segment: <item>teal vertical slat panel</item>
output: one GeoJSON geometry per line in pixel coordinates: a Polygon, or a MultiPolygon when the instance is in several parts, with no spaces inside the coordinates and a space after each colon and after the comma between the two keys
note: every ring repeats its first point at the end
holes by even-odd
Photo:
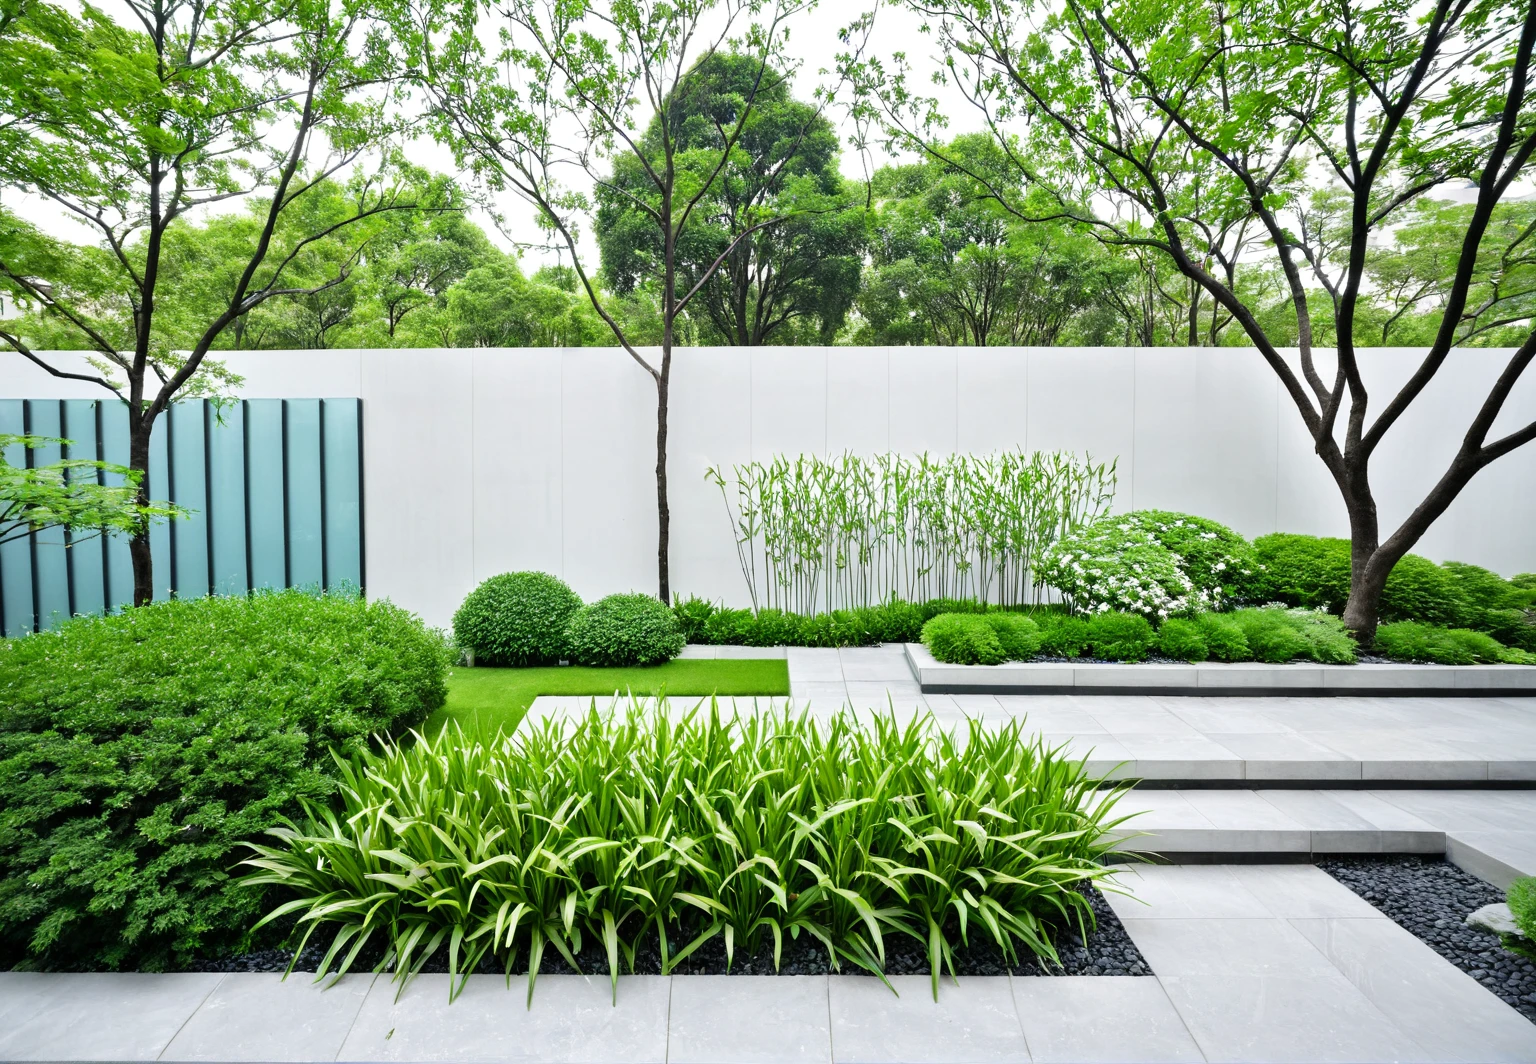
{"type": "MultiPolygon", "coordinates": [[[[33,553],[34,603],[40,627],[46,629],[55,627],[71,615],[68,563],[63,530],[54,528],[33,535],[33,553]]],[[[32,435],[59,438],[63,432],[61,400],[27,400],[28,429],[32,435]]],[[[56,463],[63,458],[62,448],[56,443],[31,449],[30,462],[35,467],[56,463]]]]}
{"type": "Polygon", "coordinates": [[[346,587],[361,591],[363,582],[362,555],[361,414],[361,399],[328,399],[321,402],[325,564],[326,584],[328,588],[346,587]]]}
{"type": "Polygon", "coordinates": [[[171,422],[171,496],[177,505],[189,511],[188,516],[177,521],[173,533],[173,568],[175,595],[181,598],[200,598],[209,594],[209,523],[207,452],[207,404],[201,400],[175,403],[168,412],[171,422]]]}
{"type": "MultiPolygon", "coordinates": [[[[15,637],[32,632],[34,628],[31,552],[29,540],[25,536],[0,545],[0,621],[5,637],[15,637]]],[[[26,427],[23,400],[0,400],[0,434],[22,435],[26,427]]],[[[26,465],[26,449],[19,443],[5,449],[5,459],[11,466],[19,468],[26,465]]]]}
{"type": "MultiPolygon", "coordinates": [[[[169,438],[174,433],[168,415],[163,413],[157,418],[151,434],[148,483],[149,497],[155,501],[175,501],[171,476],[169,438]]],[[[170,598],[172,593],[174,545],[172,528],[170,522],[161,522],[151,526],[150,537],[153,575],[154,601],[162,601],[170,598]]]]}
{"type": "MultiPolygon", "coordinates": [[[[102,614],[106,607],[105,571],[102,534],[98,531],[73,536],[67,554],[68,575],[74,613],[79,614],[102,614]]],[[[73,443],[65,450],[65,458],[98,461],[97,400],[64,400],[63,405],[63,435],[73,443]]],[[[70,480],[97,483],[101,478],[95,469],[84,469],[73,473],[70,480]]]]}
{"type": "Polygon", "coordinates": [[[287,467],[287,498],[289,570],[289,586],[321,588],[325,582],[321,481],[320,400],[286,400],[285,451],[287,467]]]}
{"type": "Polygon", "coordinates": [[[245,471],[245,406],[238,402],[225,407],[216,418],[209,410],[208,441],[208,519],[211,523],[212,571],[214,594],[244,594],[247,590],[245,471]]]}
{"type": "Polygon", "coordinates": [[[281,588],[287,586],[285,531],[283,400],[247,400],[245,404],[245,453],[247,520],[248,571],[251,588],[281,588]]]}
{"type": "MultiPolygon", "coordinates": [[[[127,535],[113,535],[108,537],[105,545],[106,591],[109,606],[115,610],[131,604],[133,588],[132,565],[127,535]]],[[[103,461],[121,466],[129,465],[128,407],[126,403],[115,399],[101,403],[100,416],[103,461]]],[[[107,484],[120,484],[125,481],[123,477],[108,473],[105,477],[107,484]]]]}

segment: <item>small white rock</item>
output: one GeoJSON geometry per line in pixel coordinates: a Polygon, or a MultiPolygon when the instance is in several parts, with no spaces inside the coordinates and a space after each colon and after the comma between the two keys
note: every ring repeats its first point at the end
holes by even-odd
{"type": "Polygon", "coordinates": [[[1520,933],[1507,903],[1493,903],[1484,906],[1467,916],[1465,923],[1471,927],[1499,934],[1519,935],[1520,933]]]}

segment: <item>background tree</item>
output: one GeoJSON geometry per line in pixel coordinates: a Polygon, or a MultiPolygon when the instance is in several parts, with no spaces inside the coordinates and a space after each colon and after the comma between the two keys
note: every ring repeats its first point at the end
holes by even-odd
{"type": "MultiPolygon", "coordinates": [[[[1381,0],[1364,8],[1343,0],[1204,0],[1180,5],[1154,0],[1063,0],[1048,7],[1025,0],[907,0],[937,31],[950,76],[978,107],[1001,146],[1017,120],[1028,117],[1029,153],[1047,164],[1037,169],[1019,152],[1009,158],[1035,184],[1053,192],[1053,212],[1091,222],[1108,242],[1157,249],[1225,311],[1279,378],[1341,493],[1352,531],[1352,583],[1343,619],[1368,644],[1373,640],[1386,576],[1481,468],[1536,438],[1536,423],[1495,428],[1506,399],[1536,354],[1536,333],[1527,328],[1467,427],[1462,444],[1415,509],[1383,537],[1371,482],[1371,458],[1408,408],[1423,395],[1463,336],[1481,259],[1499,208],[1532,169],[1536,122],[1528,91],[1536,18],[1531,0],[1381,0]],[[1357,313],[1367,296],[1370,243],[1440,187],[1471,182],[1476,188],[1431,344],[1396,393],[1373,398],[1358,359],[1357,313]],[[1288,358],[1249,298],[1219,266],[1234,260],[1248,228],[1260,235],[1284,284],[1299,357],[1288,358]],[[1337,181],[1347,208],[1338,227],[1309,225],[1309,175],[1318,168],[1337,181]],[[1318,318],[1309,282],[1322,290],[1336,356],[1320,357],[1318,318]]],[[[896,136],[909,139],[941,118],[936,105],[909,87],[905,64],[862,64],[848,63],[896,136]]]]}
{"type": "MultiPolygon", "coordinates": [[[[838,132],[816,106],[793,99],[787,77],[752,55],[729,52],[707,55],[692,72],[688,92],[671,103],[669,117],[654,116],[641,142],[643,152],[658,157],[670,121],[680,165],[700,168],[693,180],[705,180],[724,152],[729,161],[695,209],[693,220],[677,242],[675,257],[680,287],[686,291],[703,282],[689,315],[704,326],[703,341],[746,346],[814,339],[829,343],[841,327],[858,289],[865,225],[856,190],[847,189],[839,171],[838,132]],[[726,142],[745,111],[749,112],[728,153],[726,142]],[[784,220],[740,238],[760,222],[773,217],[784,220]]],[[[632,153],[616,157],[612,176],[598,186],[595,224],[605,279],[614,293],[625,296],[659,275],[664,236],[642,208],[649,182],[643,159],[632,153]]]]}
{"type": "MultiPolygon", "coordinates": [[[[542,223],[564,247],[587,298],[625,352],[656,386],[656,463],[658,596],[670,601],[667,447],[672,354],[688,306],[737,245],[788,219],[783,214],[762,217],[735,235],[717,259],[688,275],[681,264],[692,226],[703,226],[715,186],[748,148],[742,142],[762,92],[773,84],[773,71],[789,69],[783,54],[787,19],[808,6],[801,0],[686,0],[682,4],[652,0],[583,0],[547,6],[532,0],[420,0],[396,14],[400,36],[413,58],[419,86],[431,99],[437,132],[493,190],[510,190],[537,209],[542,223]],[[566,174],[590,181],[605,194],[622,195],[656,231],[659,250],[653,262],[660,329],[658,355],[646,355],[582,262],[578,235],[597,209],[593,198],[566,182],[566,174]],[[691,101],[710,92],[709,60],[727,51],[753,57],[757,75],[718,117],[716,141],[688,148],[683,127],[700,109],[691,101]],[[643,184],[623,189],[608,180],[623,160],[643,177],[643,184]]],[[[786,170],[795,153],[785,152],[779,164],[759,163],[769,170],[786,170]]]]}
{"type": "MultiPolygon", "coordinates": [[[[307,204],[309,193],[364,154],[385,147],[395,108],[388,85],[390,54],[353,0],[122,0],[123,25],[89,5],[77,16],[37,0],[7,0],[0,38],[0,185],[54,205],[91,229],[100,245],[83,251],[48,237],[10,213],[0,214],[0,284],[33,303],[75,341],[64,346],[93,352],[93,373],[62,368],[13,332],[0,331],[0,341],[56,376],[92,381],[126,400],[129,411],[129,467],[137,473],[140,505],[149,505],[149,442],[154,423],[173,399],[217,389],[221,370],[206,357],[233,323],[273,296],[320,290],[339,279],[294,287],[287,271],[306,248],[358,221],[405,206],[389,183],[360,181],[346,217],[280,243],[274,238],[286,214],[307,204]],[[169,231],[193,211],[248,196],[267,200],[235,283],[212,316],[191,325],[194,342],[176,348],[159,320],[169,231]]],[[[153,598],[153,575],[147,524],[130,536],[135,605],[153,598]]]]}

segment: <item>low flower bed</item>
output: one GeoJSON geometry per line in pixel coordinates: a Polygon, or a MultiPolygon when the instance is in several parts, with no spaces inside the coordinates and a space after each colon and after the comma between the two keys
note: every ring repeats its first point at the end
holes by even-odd
{"type": "Polygon", "coordinates": [[[987,942],[1009,965],[1032,959],[1060,960],[1054,940],[1066,926],[1085,933],[1094,917],[1084,886],[1107,879],[1118,790],[1101,791],[1082,766],[1011,724],[993,731],[973,724],[961,743],[926,716],[900,725],[892,715],[864,727],[849,713],[822,722],[789,712],[725,719],[713,707],[675,721],[632,705],[627,712],[592,713],[576,724],[550,721],[489,744],[450,734],[360,757],[345,767],[337,804],[307,803],[307,818],[275,830],[276,843],[256,846],[249,883],[296,893],[267,919],[298,918],[300,949],[312,933],[330,941],[320,971],[345,972],[365,957],[403,981],[443,956],[451,973],[465,975],[485,963],[529,969],[529,996],[546,953],[571,964],[592,944],[603,950],[608,972],[634,971],[641,952],[653,948],[667,973],[711,942],[727,959],[772,956],[776,966],[792,942],[815,941],[830,967],[887,972],[895,940],[916,944],[937,984],[966,942],[987,942]]]}

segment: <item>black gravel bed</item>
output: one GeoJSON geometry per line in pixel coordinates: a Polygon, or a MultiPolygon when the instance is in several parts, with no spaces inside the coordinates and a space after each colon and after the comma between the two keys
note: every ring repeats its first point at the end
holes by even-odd
{"type": "Polygon", "coordinates": [[[1316,864],[1536,1024],[1536,964],[1503,948],[1496,934],[1465,926],[1466,916],[1487,904],[1505,901],[1502,890],[1444,860],[1409,856],[1340,858],[1318,861],[1316,864]]]}
{"type": "MultiPolygon", "coordinates": [[[[1023,957],[1011,967],[994,947],[981,941],[986,932],[979,924],[971,928],[971,945],[954,953],[957,975],[1148,975],[1152,972],[1102,895],[1093,889],[1087,894],[1098,925],[1083,940],[1073,928],[1061,927],[1052,938],[1063,963],[1058,967],[1023,957]]],[[[785,936],[780,966],[775,970],[771,943],[751,957],[738,950],[728,969],[723,937],[717,934],[674,968],[674,974],[813,975],[833,972],[824,945],[805,933],[796,939],[785,936]]],[[[294,959],[291,949],[272,949],[195,962],[185,970],[208,972],[283,972],[294,959]]],[[[907,936],[886,935],[886,973],[890,975],[929,975],[926,950],[907,936]]],[[[607,958],[599,943],[585,939],[576,959],[583,973],[608,975],[607,958]]],[[[659,941],[651,934],[636,952],[635,974],[659,974],[661,970],[659,941]]],[[[292,966],[295,972],[315,972],[330,943],[317,934],[292,966]]],[[[547,946],[540,967],[540,974],[570,973],[571,968],[556,950],[547,946]]],[[[364,950],[353,964],[353,971],[372,971],[382,955],[382,948],[364,950]]],[[[686,946],[697,929],[679,927],[669,929],[669,944],[673,953],[686,946]]],[[[447,972],[446,950],[441,950],[422,971],[436,973],[447,972]]],[[[476,970],[499,975],[505,970],[501,963],[487,958],[476,970]]],[[[527,974],[528,956],[525,948],[512,967],[512,975],[527,974]]],[[[844,961],[841,974],[868,975],[863,969],[844,961]]]]}

